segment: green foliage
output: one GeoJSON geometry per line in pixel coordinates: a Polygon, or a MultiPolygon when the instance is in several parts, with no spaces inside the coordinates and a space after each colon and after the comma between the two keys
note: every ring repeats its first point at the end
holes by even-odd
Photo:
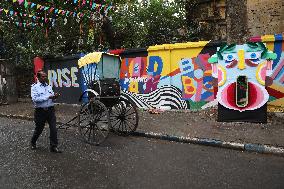
{"type": "Polygon", "coordinates": [[[134,0],[125,4],[118,5],[118,9],[114,13],[112,16],[112,21],[113,27],[116,33],[116,38],[120,39],[121,46],[128,48],[142,47],[146,47],[150,45],[169,43],[180,42],[188,41],[190,39],[188,34],[188,30],[186,26],[185,14],[184,5],[183,1],[168,1],[156,0],[142,1],[134,0]]]}
{"type": "MultiPolygon", "coordinates": [[[[55,23],[50,22],[38,21],[39,26],[34,27],[30,26],[24,27],[15,25],[15,22],[23,22],[26,20],[31,23],[31,19],[20,15],[8,17],[2,12],[0,15],[0,42],[3,41],[5,45],[5,52],[2,58],[11,59],[16,65],[32,66],[32,59],[36,56],[60,56],[81,53],[85,53],[97,50],[104,50],[118,48],[131,48],[146,47],[150,45],[191,41],[191,36],[190,31],[193,31],[187,25],[186,19],[185,2],[181,0],[173,1],[163,0],[105,0],[96,0],[95,3],[111,3],[115,7],[106,15],[102,12],[96,12],[92,18],[86,18],[80,19],[69,16],[57,16],[48,12],[38,10],[26,7],[17,3],[12,3],[12,0],[4,0],[0,2],[0,8],[12,10],[23,13],[35,15],[39,17],[55,18],[55,23]]],[[[46,1],[38,0],[29,0],[35,3],[39,3],[46,6],[52,6],[58,8],[77,12],[79,11],[90,16],[91,13],[89,9],[76,6],[65,1],[53,0],[46,1]]]]}

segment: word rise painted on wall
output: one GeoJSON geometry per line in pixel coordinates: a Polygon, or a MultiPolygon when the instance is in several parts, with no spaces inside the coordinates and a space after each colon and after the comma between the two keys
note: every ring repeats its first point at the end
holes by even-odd
{"type": "Polygon", "coordinates": [[[79,87],[78,81],[77,80],[78,68],[76,67],[70,67],[72,68],[67,68],[52,70],[48,70],[48,73],[49,85],[56,87],[79,87]]]}

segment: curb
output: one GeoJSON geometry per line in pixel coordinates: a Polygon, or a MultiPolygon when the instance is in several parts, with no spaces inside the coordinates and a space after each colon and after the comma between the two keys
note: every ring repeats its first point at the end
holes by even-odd
{"type": "MultiPolygon", "coordinates": [[[[162,140],[173,141],[177,142],[194,144],[218,147],[236,150],[242,151],[255,152],[265,154],[270,154],[282,156],[284,157],[284,147],[277,147],[269,145],[260,144],[246,143],[228,142],[215,139],[204,138],[190,137],[178,136],[163,134],[162,133],[146,132],[136,131],[131,134],[132,136],[136,136],[150,138],[162,140]]],[[[33,121],[33,117],[21,115],[12,115],[10,114],[8,115],[0,113],[0,117],[4,117],[20,119],[26,120],[33,121]]],[[[57,122],[57,124],[64,124],[61,122],[57,122]]]]}
{"type": "Polygon", "coordinates": [[[204,138],[188,137],[178,136],[166,135],[161,133],[147,132],[146,133],[138,131],[136,131],[131,135],[149,138],[172,141],[178,142],[195,144],[202,145],[217,147],[225,148],[230,149],[243,151],[254,152],[265,154],[272,154],[282,156],[284,156],[284,148],[282,147],[277,147],[268,145],[247,143],[247,144],[233,142],[229,142],[213,139],[204,138]]]}

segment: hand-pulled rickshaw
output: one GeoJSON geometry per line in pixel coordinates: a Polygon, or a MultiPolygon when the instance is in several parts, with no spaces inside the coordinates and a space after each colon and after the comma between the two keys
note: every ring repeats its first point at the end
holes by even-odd
{"type": "Polygon", "coordinates": [[[82,102],[78,114],[72,119],[58,128],[67,128],[71,126],[63,127],[63,126],[77,119],[76,125],[78,128],[79,134],[86,143],[98,145],[104,141],[108,136],[110,131],[126,136],[135,131],[138,125],[139,118],[135,104],[128,100],[121,97],[121,90],[119,82],[120,68],[121,60],[119,56],[106,53],[96,52],[88,54],[78,60],[78,65],[83,76],[85,91],[80,95],[79,101],[82,102]]]}

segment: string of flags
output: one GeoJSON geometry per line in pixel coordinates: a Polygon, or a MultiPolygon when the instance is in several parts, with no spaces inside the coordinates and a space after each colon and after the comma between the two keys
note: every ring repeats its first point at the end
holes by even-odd
{"type": "Polygon", "coordinates": [[[51,6],[47,6],[40,4],[34,3],[30,1],[26,0],[12,0],[13,3],[19,3],[19,5],[23,5],[26,9],[28,8],[35,9],[38,11],[43,11],[49,15],[52,15],[52,18],[44,17],[40,17],[33,14],[28,13],[23,13],[16,11],[12,9],[5,9],[0,7],[0,16],[2,12],[9,18],[10,17],[11,17],[19,15],[23,17],[33,18],[31,22],[27,21],[20,23],[22,22],[14,22],[19,26],[24,26],[22,27],[30,26],[43,25],[44,22],[45,23],[51,22],[53,27],[55,25],[56,17],[61,16],[61,15],[67,17],[76,17],[77,19],[88,18],[88,19],[93,18],[94,14],[96,14],[92,11],[102,12],[102,10],[106,16],[108,12],[108,11],[114,7],[110,4],[111,5],[103,4],[97,4],[90,0],[69,0],[65,1],[65,5],[66,4],[72,1],[75,4],[81,5],[80,9],[84,6],[89,6],[91,12],[74,11],[63,9],[58,8],[51,6]],[[40,21],[43,23],[41,23],[36,23],[40,21]]]}

